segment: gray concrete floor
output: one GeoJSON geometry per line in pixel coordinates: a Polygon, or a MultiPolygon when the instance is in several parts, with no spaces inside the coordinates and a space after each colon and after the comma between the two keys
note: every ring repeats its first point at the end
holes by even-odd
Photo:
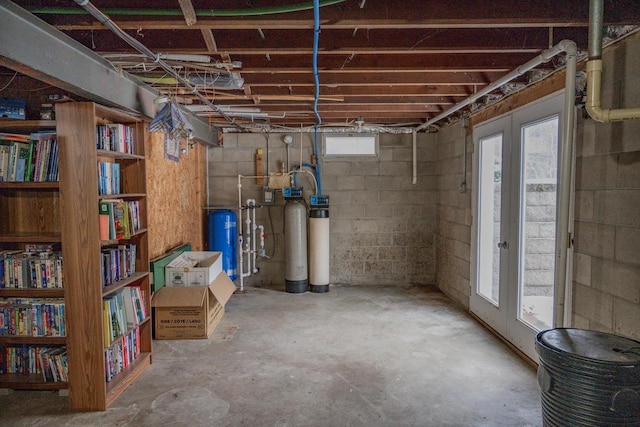
{"type": "Polygon", "coordinates": [[[254,288],[230,298],[224,318],[208,340],[154,341],[153,365],[106,411],[91,413],[69,413],[66,399],[53,392],[14,392],[0,398],[0,426],[301,426],[540,426],[542,422],[539,391],[534,370],[464,312],[454,306],[438,291],[429,287],[333,287],[328,294],[287,294],[279,290],[254,288]]]}

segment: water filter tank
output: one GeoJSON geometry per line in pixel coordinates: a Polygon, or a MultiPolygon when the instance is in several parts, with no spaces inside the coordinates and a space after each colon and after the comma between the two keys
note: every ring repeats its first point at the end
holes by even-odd
{"type": "Polygon", "coordinates": [[[310,211],[309,227],[310,229],[309,244],[309,274],[310,288],[311,292],[321,293],[329,291],[330,271],[330,231],[329,208],[313,208],[313,205],[310,211]]]}
{"type": "Polygon", "coordinates": [[[307,214],[305,205],[296,199],[286,201],[284,216],[285,227],[284,232],[285,266],[285,278],[286,292],[293,293],[302,293],[307,291],[308,285],[307,241],[307,214]]]}
{"type": "Polygon", "coordinates": [[[224,209],[220,209],[211,212],[208,219],[209,235],[208,247],[210,251],[218,251],[222,252],[222,265],[224,270],[231,280],[235,280],[237,277],[237,215],[234,211],[224,209]]]}

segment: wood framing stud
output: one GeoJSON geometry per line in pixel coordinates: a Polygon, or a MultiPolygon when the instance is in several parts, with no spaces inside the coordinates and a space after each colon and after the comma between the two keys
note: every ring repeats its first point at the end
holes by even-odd
{"type": "Polygon", "coordinates": [[[216,53],[217,51],[217,46],[213,33],[211,29],[202,29],[201,32],[209,53],[216,53]]]}
{"type": "Polygon", "coordinates": [[[191,0],[178,0],[181,9],[184,16],[185,22],[187,26],[193,26],[197,21],[196,14],[191,0]]]}

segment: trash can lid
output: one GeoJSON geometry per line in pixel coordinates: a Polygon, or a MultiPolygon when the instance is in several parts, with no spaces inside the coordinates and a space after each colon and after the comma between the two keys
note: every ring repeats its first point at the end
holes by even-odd
{"type": "Polygon", "coordinates": [[[640,364],[640,342],[623,337],[607,333],[596,331],[566,328],[558,328],[540,332],[536,338],[538,342],[551,349],[588,359],[619,364],[640,364]]]}

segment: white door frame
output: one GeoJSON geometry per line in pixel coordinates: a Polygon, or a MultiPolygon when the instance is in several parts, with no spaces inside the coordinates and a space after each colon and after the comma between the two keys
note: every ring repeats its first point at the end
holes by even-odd
{"type": "MultiPolygon", "coordinates": [[[[473,179],[476,184],[473,188],[472,197],[472,206],[474,218],[471,237],[471,282],[470,311],[532,359],[537,362],[535,350],[535,329],[517,319],[520,306],[518,284],[520,277],[520,232],[521,186],[519,170],[522,166],[522,155],[521,126],[555,115],[559,116],[558,131],[558,150],[560,150],[564,117],[563,106],[564,95],[562,91],[537,100],[511,112],[481,124],[478,130],[476,125],[473,130],[473,172],[473,179]],[[500,295],[498,308],[477,293],[479,265],[479,219],[480,152],[478,141],[501,132],[503,136],[503,155],[502,168],[503,178],[509,179],[507,192],[503,186],[502,200],[501,241],[508,241],[508,247],[501,250],[500,295]],[[519,166],[513,162],[521,162],[519,166]]],[[[554,300],[554,310],[558,310],[558,302],[554,300]]]]}

